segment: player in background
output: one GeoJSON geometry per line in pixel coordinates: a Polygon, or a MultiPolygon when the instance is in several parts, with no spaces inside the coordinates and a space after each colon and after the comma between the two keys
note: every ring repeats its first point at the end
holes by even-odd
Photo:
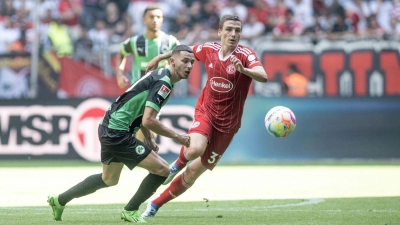
{"type": "MultiPolygon", "coordinates": [[[[267,82],[267,75],[262,65],[259,61],[254,51],[247,47],[238,44],[241,36],[242,23],[238,16],[228,15],[224,15],[220,20],[218,34],[221,38],[221,43],[210,42],[200,45],[196,45],[192,47],[196,59],[204,63],[208,77],[207,82],[199,97],[195,108],[194,121],[188,132],[191,138],[191,142],[190,147],[182,146],[178,159],[170,165],[170,174],[164,184],[168,184],[186,165],[188,161],[193,160],[191,164],[186,168],[184,172],[174,179],[167,189],[157,198],[148,203],[146,210],[143,212],[142,217],[153,217],[161,206],[183,193],[195,183],[195,182],[207,169],[212,170],[216,165],[228,147],[239,128],[240,128],[244,105],[252,80],[263,82],[267,82]]],[[[159,59],[163,59],[169,57],[171,52],[161,55],[150,62],[148,66],[149,70],[157,64],[159,59]]]]}
{"type": "MultiPolygon", "coordinates": [[[[160,7],[155,4],[150,4],[145,8],[143,15],[143,23],[145,24],[146,30],[144,34],[134,36],[121,43],[121,49],[116,58],[116,65],[121,65],[116,70],[116,75],[118,86],[121,88],[125,88],[129,83],[133,83],[143,76],[146,72],[147,63],[152,59],[160,54],[168,52],[176,46],[180,44],[176,37],[165,33],[161,29],[163,21],[163,13],[160,7]],[[126,56],[131,54],[133,54],[132,73],[131,79],[128,79],[123,73],[126,63],[126,56]]],[[[157,67],[162,68],[168,66],[168,60],[165,59],[160,61],[157,67]]],[[[138,139],[144,141],[144,136],[140,130],[136,135],[138,139]]],[[[152,137],[156,137],[155,132],[152,137]]]]}
{"type": "Polygon", "coordinates": [[[67,203],[74,199],[91,194],[100,189],[117,185],[124,164],[131,170],[137,166],[148,170],[149,174],[144,178],[135,194],[121,212],[121,219],[132,222],[146,222],[137,211],[140,205],[149,198],[166,179],[169,173],[168,163],[156,154],[159,148],[152,139],[150,131],[169,138],[185,146],[190,147],[190,136],[186,134],[177,134],[171,129],[163,125],[156,117],[160,109],[168,100],[174,84],[182,79],[187,79],[192,69],[195,58],[192,49],[185,45],[178,45],[173,50],[170,60],[171,64],[167,69],[163,68],[150,72],[129,87],[126,92],[117,98],[108,109],[99,125],[98,134],[101,145],[101,159],[103,166],[103,173],[92,175],[61,194],[48,197],[48,202],[52,209],[54,220],[62,221],[62,214],[67,203]],[[144,143],[131,134],[141,129],[145,137],[144,143]]]}

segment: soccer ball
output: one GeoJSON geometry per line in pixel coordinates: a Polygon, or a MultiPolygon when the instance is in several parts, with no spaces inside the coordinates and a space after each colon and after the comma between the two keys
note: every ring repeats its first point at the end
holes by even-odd
{"type": "Polygon", "coordinates": [[[289,108],[282,106],[276,106],[269,110],[266,115],[264,123],[267,130],[272,136],[280,138],[286,137],[292,132],[293,132],[296,126],[296,119],[294,114],[289,108]]]}

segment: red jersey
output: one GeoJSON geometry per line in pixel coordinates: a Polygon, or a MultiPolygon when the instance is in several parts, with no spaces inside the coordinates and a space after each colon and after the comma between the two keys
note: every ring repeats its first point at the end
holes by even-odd
{"type": "MultiPolygon", "coordinates": [[[[228,133],[237,132],[240,127],[244,105],[252,80],[250,77],[237,71],[230,60],[230,55],[223,60],[220,53],[221,47],[221,43],[209,42],[202,45],[195,45],[193,48],[195,58],[204,63],[208,77],[207,82],[198,99],[196,106],[195,113],[205,114],[214,128],[221,132],[228,133]]],[[[238,45],[232,54],[236,56],[242,63],[245,68],[252,68],[256,66],[262,66],[253,50],[242,45],[238,45]]]]}

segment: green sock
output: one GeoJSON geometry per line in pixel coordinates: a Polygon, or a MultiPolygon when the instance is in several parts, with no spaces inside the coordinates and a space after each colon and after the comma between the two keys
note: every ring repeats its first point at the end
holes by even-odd
{"type": "Polygon", "coordinates": [[[135,194],[124,208],[125,210],[130,211],[138,210],[140,205],[153,195],[161,184],[165,181],[167,177],[164,177],[150,173],[150,174],[145,177],[139,187],[139,188],[135,194]]]}
{"type": "Polygon", "coordinates": [[[108,187],[104,182],[102,179],[102,174],[96,174],[88,177],[84,180],[63,193],[59,195],[58,200],[59,204],[63,206],[64,206],[70,201],[75,198],[77,198],[93,193],[98,190],[102,188],[108,187]]]}

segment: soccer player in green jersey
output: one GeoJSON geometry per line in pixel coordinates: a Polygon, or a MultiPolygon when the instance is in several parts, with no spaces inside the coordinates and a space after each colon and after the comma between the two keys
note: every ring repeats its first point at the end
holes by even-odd
{"type": "MultiPolygon", "coordinates": [[[[121,43],[121,49],[119,53],[116,57],[116,65],[121,65],[116,71],[116,76],[119,88],[125,88],[129,83],[133,83],[146,73],[146,67],[148,62],[160,54],[165,53],[173,49],[175,46],[180,44],[176,37],[165,33],[161,29],[163,21],[163,13],[160,7],[155,4],[151,4],[146,7],[143,16],[143,23],[145,24],[146,30],[144,34],[134,36],[121,43]],[[131,80],[122,73],[126,62],[126,56],[131,54],[133,54],[132,75],[131,80]]],[[[162,68],[169,64],[167,60],[163,60],[159,62],[158,68],[162,68]]],[[[135,136],[140,140],[144,140],[143,134],[139,131],[135,136]]],[[[152,136],[155,136],[154,132],[152,136]]]]}
{"type": "Polygon", "coordinates": [[[151,196],[166,179],[169,174],[168,163],[157,154],[158,148],[151,136],[150,130],[162,136],[171,138],[175,141],[187,147],[190,147],[190,137],[186,134],[178,134],[171,129],[163,125],[156,117],[159,111],[168,100],[175,83],[182,79],[187,79],[192,69],[195,58],[192,49],[185,45],[178,45],[173,50],[168,68],[161,68],[148,73],[133,84],[120,96],[112,103],[99,125],[98,134],[101,146],[102,173],[92,175],[59,195],[49,196],[47,200],[53,211],[53,218],[58,221],[62,221],[62,214],[67,203],[74,199],[91,194],[100,189],[116,185],[118,183],[123,166],[125,165],[131,170],[137,166],[145,169],[150,172],[142,181],[137,191],[121,212],[121,219],[131,222],[146,222],[138,212],[139,206],[151,196]],[[142,130],[145,138],[143,142],[139,140],[133,135],[138,129],[142,130]]]}

